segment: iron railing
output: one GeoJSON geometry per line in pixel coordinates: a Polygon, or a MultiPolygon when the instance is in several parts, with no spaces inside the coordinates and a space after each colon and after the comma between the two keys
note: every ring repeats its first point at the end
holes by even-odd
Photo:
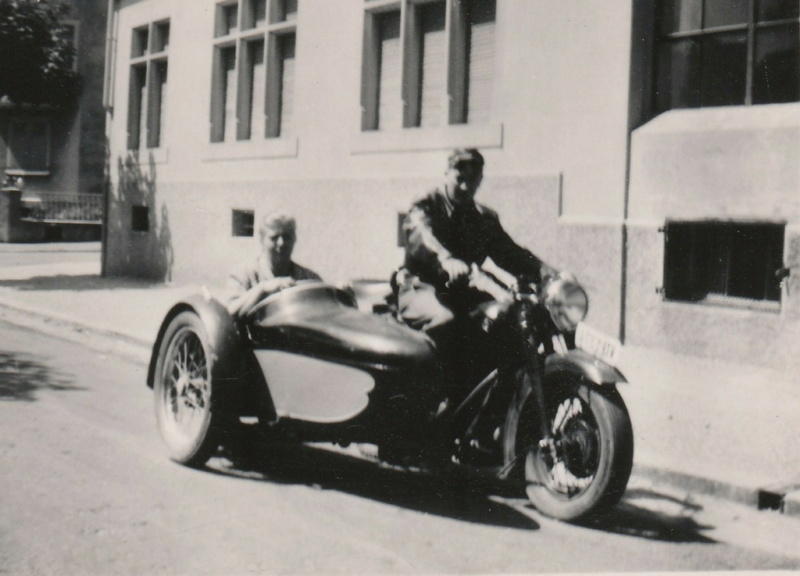
{"type": "Polygon", "coordinates": [[[25,221],[51,223],[102,224],[103,207],[102,196],[98,194],[39,193],[35,196],[22,198],[21,219],[25,221]]]}

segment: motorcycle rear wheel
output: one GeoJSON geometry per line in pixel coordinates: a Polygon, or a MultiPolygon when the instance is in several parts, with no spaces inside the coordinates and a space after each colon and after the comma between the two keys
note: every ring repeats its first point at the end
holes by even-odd
{"type": "Polygon", "coordinates": [[[194,312],[184,311],[177,315],[168,326],[159,350],[155,370],[154,395],[157,426],[171,458],[179,463],[194,467],[203,465],[218,448],[220,432],[220,417],[213,404],[213,358],[210,352],[208,339],[202,321],[194,312]]]}
{"type": "Polygon", "coordinates": [[[524,454],[526,490],[529,499],[540,512],[560,520],[573,521],[605,510],[617,503],[624,493],[631,473],[633,460],[633,436],[630,418],[621,397],[616,389],[600,389],[575,380],[566,380],[546,385],[547,423],[551,438],[541,440],[533,413],[533,398],[529,396],[526,423],[520,430],[522,444],[517,446],[528,451],[524,454]]]}

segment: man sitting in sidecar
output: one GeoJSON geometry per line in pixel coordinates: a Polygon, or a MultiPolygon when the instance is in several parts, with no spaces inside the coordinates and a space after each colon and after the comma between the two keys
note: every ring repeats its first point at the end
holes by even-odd
{"type": "Polygon", "coordinates": [[[295,263],[292,259],[293,250],[297,239],[295,218],[285,213],[273,212],[263,217],[259,230],[261,253],[254,263],[245,266],[230,275],[227,288],[233,293],[227,305],[228,311],[236,319],[247,319],[255,306],[267,296],[294,285],[298,281],[316,280],[321,281],[320,275],[295,263]]]}

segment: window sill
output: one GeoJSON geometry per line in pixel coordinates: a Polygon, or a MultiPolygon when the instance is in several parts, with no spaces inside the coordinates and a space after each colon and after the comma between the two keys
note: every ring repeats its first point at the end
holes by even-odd
{"type": "Polygon", "coordinates": [[[666,300],[668,303],[681,304],[700,305],[706,307],[713,307],[760,312],[780,313],[781,305],[779,301],[756,300],[747,298],[735,297],[711,293],[701,300],[694,302],[679,300],[666,300]]]}
{"type": "Polygon", "coordinates": [[[14,169],[7,169],[3,172],[8,176],[21,177],[46,177],[50,176],[50,170],[36,170],[14,169]]]}
{"type": "Polygon", "coordinates": [[[169,152],[168,154],[169,149],[165,147],[160,148],[147,148],[136,150],[128,150],[128,154],[134,156],[141,163],[145,158],[149,163],[152,159],[152,163],[157,164],[164,164],[168,162],[169,152]]]}
{"type": "Polygon", "coordinates": [[[213,143],[209,145],[203,158],[207,162],[234,160],[265,159],[276,158],[293,158],[298,156],[298,140],[296,136],[286,138],[274,138],[257,141],[242,141],[213,143]]]}
{"type": "Polygon", "coordinates": [[[393,131],[363,131],[355,134],[351,141],[351,154],[363,154],[405,151],[438,150],[462,147],[493,148],[502,148],[503,142],[503,123],[477,125],[451,125],[434,128],[409,128],[393,131]]]}

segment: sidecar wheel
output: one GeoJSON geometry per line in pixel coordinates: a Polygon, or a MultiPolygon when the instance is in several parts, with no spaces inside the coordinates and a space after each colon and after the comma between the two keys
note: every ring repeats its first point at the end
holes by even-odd
{"type": "Polygon", "coordinates": [[[213,403],[212,359],[207,336],[200,318],[192,311],[183,311],[174,318],[165,332],[159,352],[155,369],[154,391],[157,426],[171,458],[180,463],[191,466],[202,466],[219,446],[221,416],[216,413],[213,403]]]}
{"type": "Polygon", "coordinates": [[[533,505],[542,513],[561,520],[572,521],[604,510],[617,503],[624,493],[632,469],[633,457],[633,435],[630,419],[621,397],[616,389],[602,390],[570,380],[556,384],[553,390],[548,384],[547,420],[552,440],[541,441],[532,413],[532,402],[528,402],[524,425],[519,431],[521,435],[519,447],[528,450],[524,457],[525,467],[526,492],[533,505]]]}

